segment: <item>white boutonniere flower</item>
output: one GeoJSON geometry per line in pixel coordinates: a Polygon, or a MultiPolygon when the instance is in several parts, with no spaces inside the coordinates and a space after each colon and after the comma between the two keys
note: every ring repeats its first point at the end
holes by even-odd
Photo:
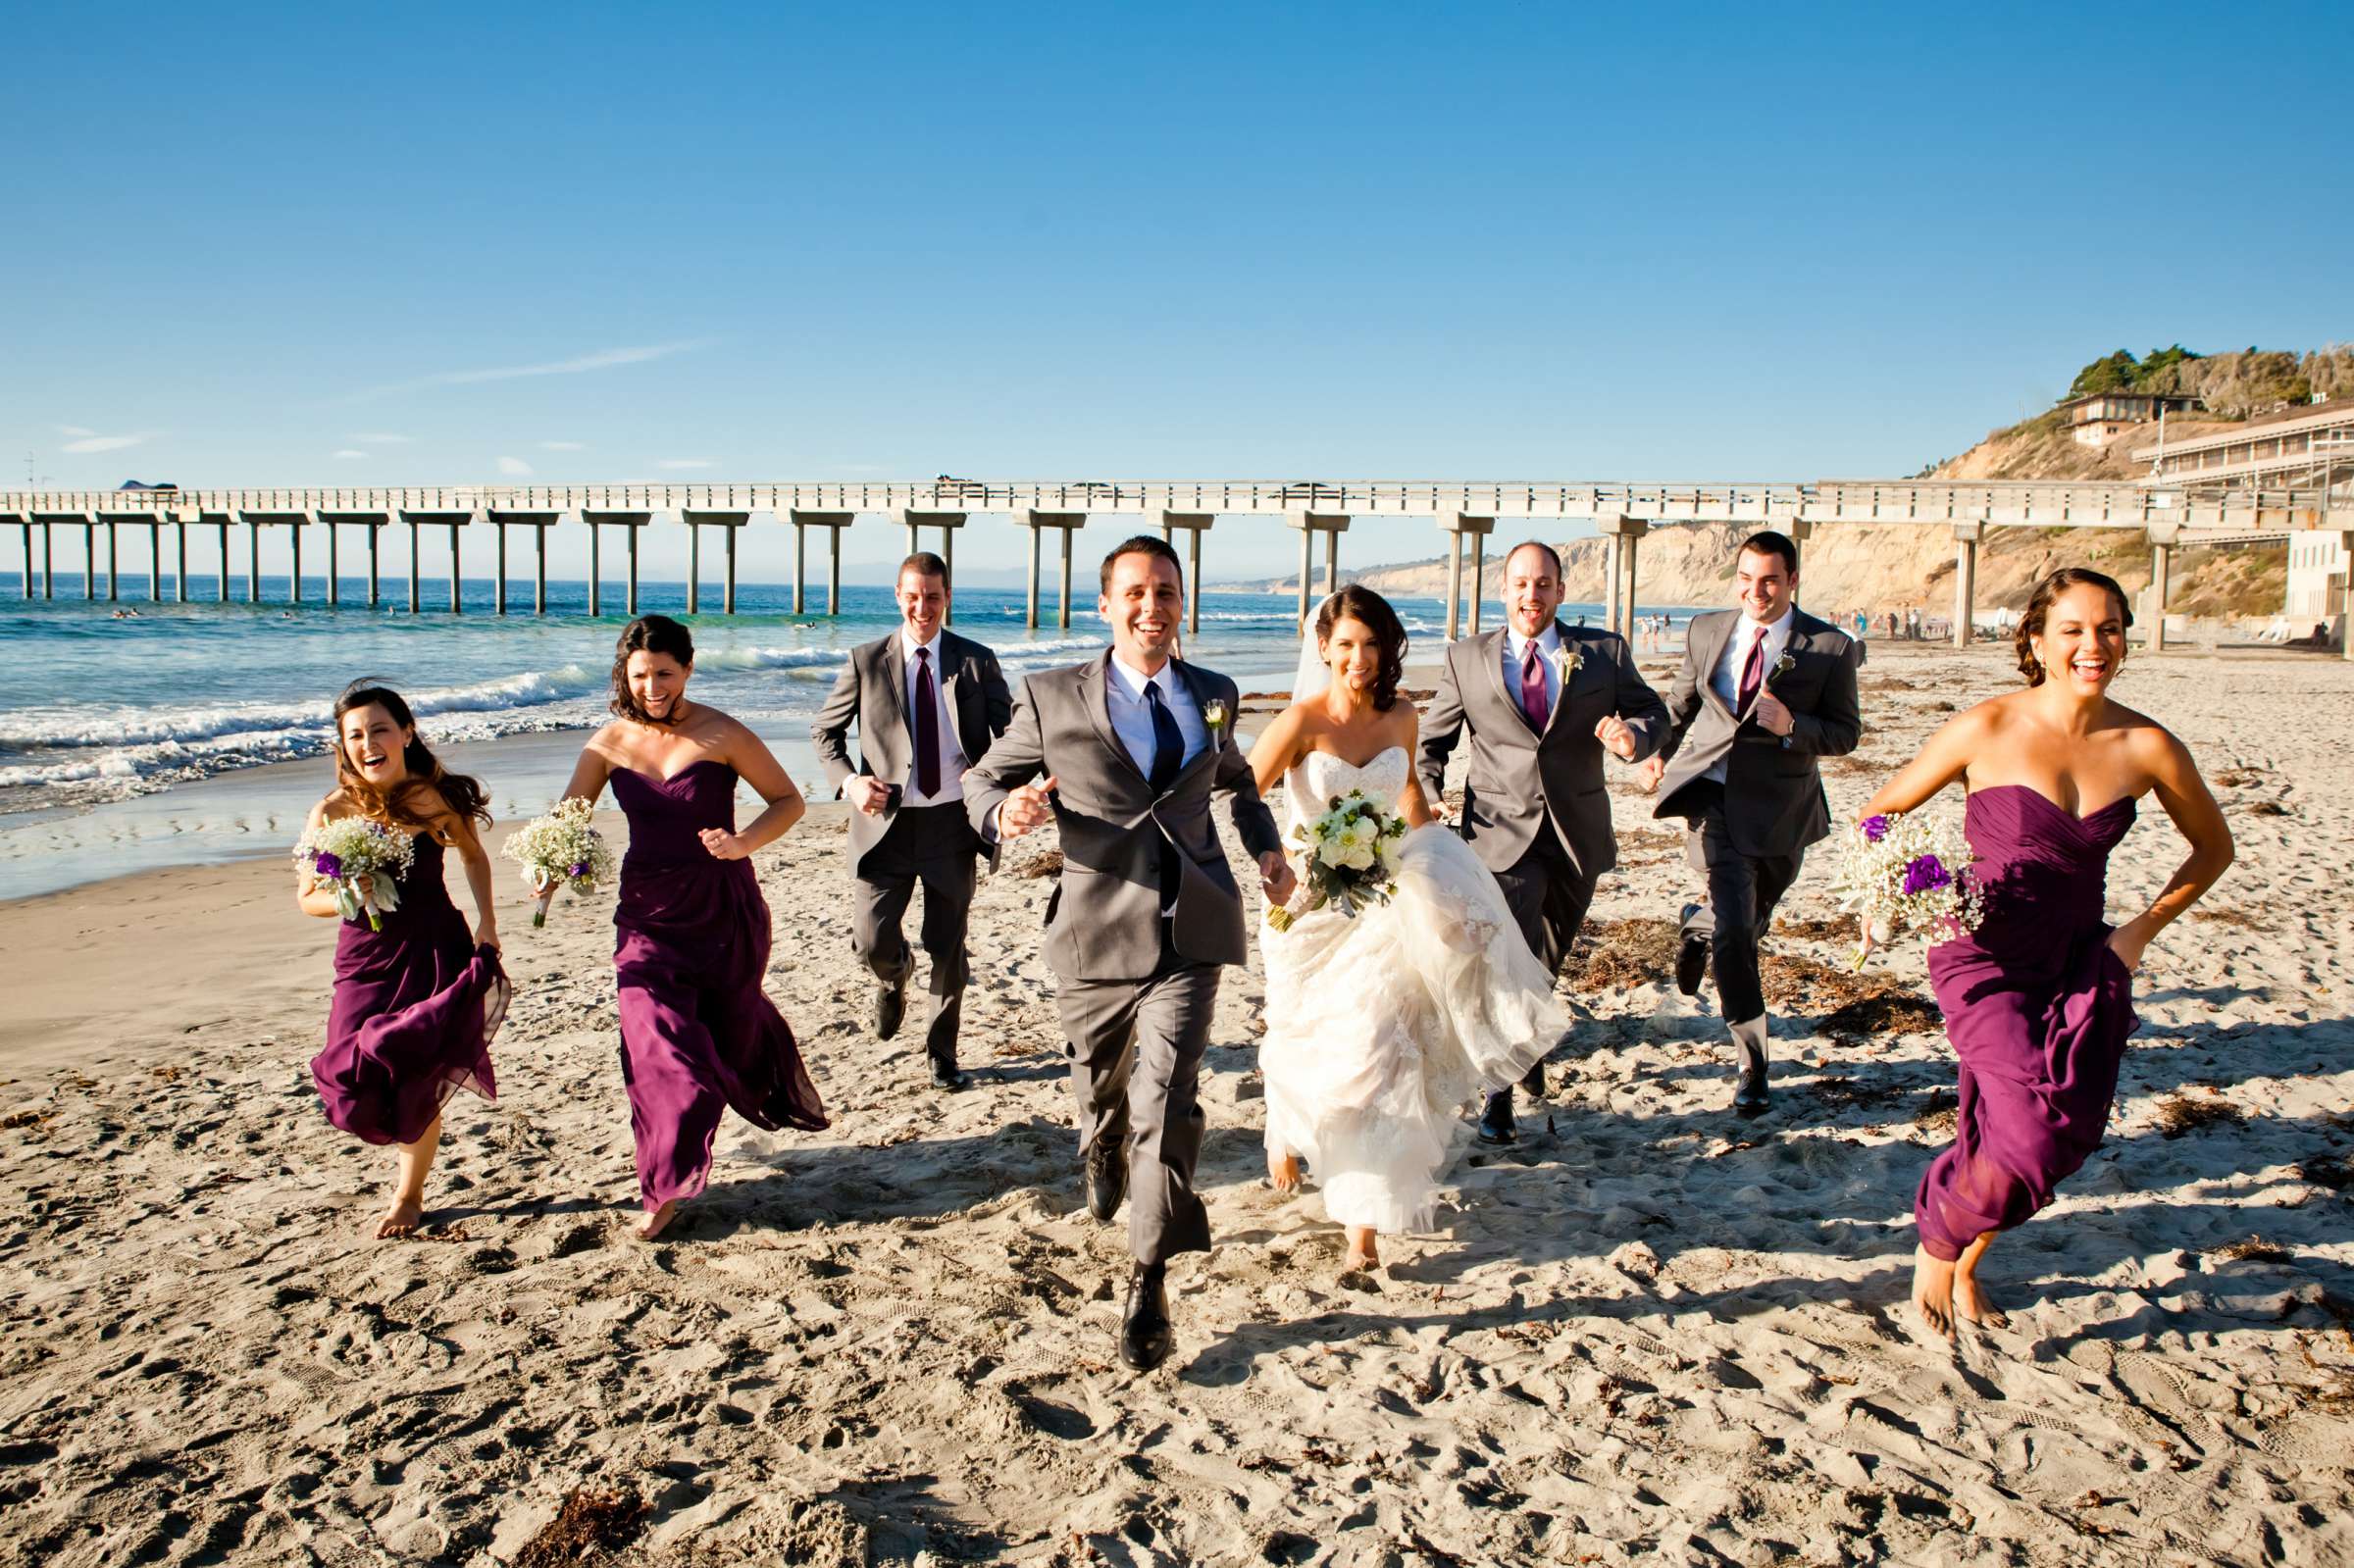
{"type": "Polygon", "coordinates": [[[1230,717],[1229,709],[1223,701],[1213,699],[1203,707],[1204,722],[1213,738],[1219,735],[1227,724],[1230,717]]]}
{"type": "Polygon", "coordinates": [[[1767,678],[1768,682],[1780,679],[1795,668],[1795,658],[1786,652],[1777,659],[1767,678]]]}
{"type": "Polygon", "coordinates": [[[1565,686],[1576,672],[1582,669],[1584,661],[1582,651],[1564,644],[1553,653],[1552,661],[1561,684],[1565,686]]]}

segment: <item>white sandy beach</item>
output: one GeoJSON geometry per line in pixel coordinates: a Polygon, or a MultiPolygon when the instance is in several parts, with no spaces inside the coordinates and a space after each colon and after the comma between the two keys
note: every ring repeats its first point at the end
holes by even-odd
{"type": "MultiPolygon", "coordinates": [[[[1210,1129],[1202,1166],[1218,1249],[1171,1268],[1179,1350],[1157,1373],[1134,1376],[1113,1355],[1125,1233],[1085,1216],[1040,918],[1051,880],[1004,873],[982,885],[964,1041],[976,1087],[945,1098],[926,1084],[917,1030],[880,1044],[849,945],[842,808],[828,803],[757,862],[778,933],[770,979],[836,1120],[819,1136],[724,1127],[712,1189],[657,1245],[640,1245],[609,965],[611,894],[564,903],[535,932],[509,865],[497,884],[515,1004],[494,1049],[501,1098],[452,1102],[424,1241],[369,1241],[391,1161],[324,1123],[306,1070],[326,1020],[333,930],[296,913],[283,858],[155,872],[0,906],[9,996],[0,1031],[0,1557],[11,1563],[552,1563],[565,1500],[617,1492],[614,1562],[2301,1564],[2354,1561],[2354,665],[2292,654],[2189,653],[2129,660],[2116,693],[2180,733],[2225,801],[2240,859],[2203,906],[2153,944],[2110,1139],[2047,1213],[1996,1245],[1985,1270],[2013,1327],[1932,1341],[1911,1325],[1912,1186],[1951,1123],[1953,1072],[1916,949],[1851,978],[1818,861],[1788,900],[1766,969],[1777,1033],[1773,1113],[1738,1124],[1714,1011],[1673,994],[1666,931],[1693,880],[1644,796],[1613,789],[1622,852],[1565,986],[1582,1023],[1533,1138],[1458,1163],[1437,1235],[1390,1242],[1373,1290],[1336,1285],[1340,1240],[1312,1194],[1279,1200],[1262,1184],[1255,970],[1229,975],[1203,1082],[1210,1129]]],[[[1948,709],[2012,683],[2007,650],[1874,646],[1864,674],[1865,748],[1827,771],[1834,814],[1849,813],[1948,709]]],[[[2153,799],[2113,861],[2112,909],[2137,911],[2184,851],[2153,799]]]]}

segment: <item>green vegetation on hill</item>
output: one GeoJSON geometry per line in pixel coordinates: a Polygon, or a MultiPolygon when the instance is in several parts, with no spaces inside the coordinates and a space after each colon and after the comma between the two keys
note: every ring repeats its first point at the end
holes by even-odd
{"type": "Polygon", "coordinates": [[[2137,361],[2129,351],[2121,348],[2109,356],[2094,360],[2077,373],[2065,396],[2069,399],[2116,391],[2174,391],[2177,389],[2173,374],[2179,365],[2205,357],[2176,344],[2163,350],[2153,350],[2147,359],[2137,361]]]}

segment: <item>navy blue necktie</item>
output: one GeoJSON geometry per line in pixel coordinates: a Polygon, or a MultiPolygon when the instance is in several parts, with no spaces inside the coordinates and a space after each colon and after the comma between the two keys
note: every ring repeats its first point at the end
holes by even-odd
{"type": "Polygon", "coordinates": [[[1185,748],[1181,731],[1156,683],[1149,683],[1145,689],[1153,729],[1154,746],[1149,777],[1151,787],[1157,792],[1165,791],[1173,784],[1181,769],[1185,748]]]}

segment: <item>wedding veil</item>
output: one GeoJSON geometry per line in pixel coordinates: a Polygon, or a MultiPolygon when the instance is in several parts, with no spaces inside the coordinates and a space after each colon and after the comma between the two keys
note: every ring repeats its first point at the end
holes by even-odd
{"type": "Polygon", "coordinates": [[[1291,694],[1294,703],[1323,692],[1331,683],[1330,671],[1323,658],[1315,628],[1325,609],[1338,595],[1334,593],[1321,600],[1307,618],[1303,629],[1303,643],[1291,694]]]}

